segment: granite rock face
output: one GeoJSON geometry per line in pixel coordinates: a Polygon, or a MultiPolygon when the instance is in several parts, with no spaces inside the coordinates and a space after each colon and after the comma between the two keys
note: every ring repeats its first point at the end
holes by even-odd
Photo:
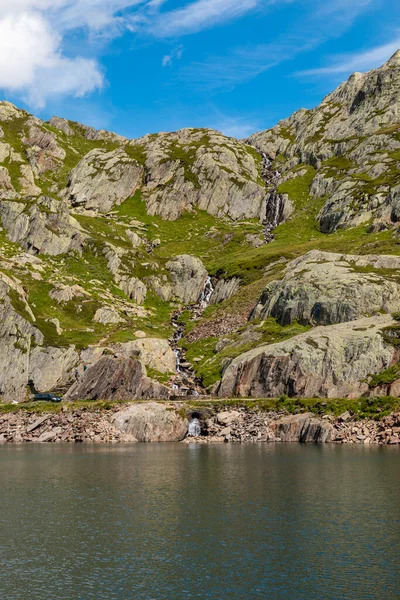
{"type": "Polygon", "coordinates": [[[263,220],[265,216],[266,194],[264,183],[260,176],[260,166],[254,154],[242,143],[213,130],[184,129],[174,133],[163,133],[134,140],[115,150],[109,152],[99,149],[91,150],[71,172],[66,190],[64,194],[69,202],[102,212],[107,212],[140,189],[146,202],[149,215],[159,215],[168,220],[175,220],[185,211],[198,208],[216,216],[226,215],[235,220],[242,218],[258,218],[263,220]]]}
{"type": "Polygon", "coordinates": [[[23,140],[27,147],[26,154],[34,172],[39,175],[47,171],[53,171],[59,168],[66,156],[66,152],[58,143],[53,133],[40,127],[40,122],[33,118],[28,121],[28,134],[23,140]]]}
{"type": "Polygon", "coordinates": [[[188,429],[188,419],[181,417],[174,409],[152,402],[151,403],[135,404],[115,415],[112,422],[115,427],[123,432],[132,436],[140,442],[173,442],[180,441],[186,436],[188,429]]]}
{"type": "Polygon", "coordinates": [[[76,250],[81,251],[85,240],[88,236],[83,231],[76,219],[70,215],[68,208],[64,202],[51,199],[47,197],[42,197],[33,205],[28,208],[23,202],[0,201],[0,216],[2,224],[6,231],[10,241],[19,243],[25,249],[35,254],[48,254],[54,256],[76,250]]]}
{"type": "Polygon", "coordinates": [[[117,355],[130,358],[137,358],[147,367],[161,373],[174,373],[176,366],[176,357],[167,340],[163,339],[151,338],[145,338],[115,345],[113,349],[117,355]]]}
{"type": "Polygon", "coordinates": [[[240,278],[234,277],[226,280],[224,279],[219,279],[216,284],[210,299],[210,304],[218,304],[231,297],[239,290],[240,284],[240,278]]]}
{"type": "Polygon", "coordinates": [[[181,255],[168,262],[166,266],[170,273],[170,277],[172,282],[172,292],[174,296],[186,304],[194,304],[198,301],[207,280],[208,274],[201,260],[193,256],[187,255],[181,255]]]}
{"type": "Polygon", "coordinates": [[[137,359],[106,356],[103,356],[83,373],[78,381],[73,384],[65,396],[65,400],[76,400],[80,399],[93,400],[101,399],[114,400],[124,400],[158,398],[166,398],[170,395],[168,388],[147,377],[145,369],[137,359]]]}
{"type": "Polygon", "coordinates": [[[0,281],[0,345],[1,349],[0,356],[0,397],[2,401],[15,402],[26,400],[28,393],[27,387],[29,378],[29,360],[32,344],[43,344],[43,337],[40,331],[32,324],[28,307],[25,303],[26,318],[22,317],[15,309],[10,298],[14,293],[21,303],[25,302],[22,288],[14,287],[13,282],[2,277],[0,281]]]}
{"type": "Polygon", "coordinates": [[[393,324],[392,318],[388,315],[358,320],[325,327],[319,327],[283,342],[259,346],[235,358],[225,369],[218,394],[222,397],[236,396],[265,397],[278,397],[283,394],[291,396],[318,397],[356,397],[368,391],[368,375],[379,373],[391,364],[395,354],[394,348],[385,343],[381,333],[383,328],[393,324]]]}
{"type": "Polygon", "coordinates": [[[387,275],[388,269],[400,269],[400,257],[369,255],[363,256],[335,254],[315,250],[288,263],[283,280],[270,282],[265,289],[253,313],[252,318],[261,319],[271,316],[284,326],[296,320],[301,324],[328,325],[355,320],[363,316],[400,311],[400,284],[387,275]]]}
{"type": "Polygon", "coordinates": [[[134,194],[136,190],[141,183],[144,169],[134,159],[130,158],[122,147],[109,152],[101,149],[95,149],[88,153],[70,173],[67,187],[64,193],[66,200],[74,206],[82,206],[87,209],[93,209],[102,213],[106,213],[134,194]]]}
{"type": "Polygon", "coordinates": [[[47,392],[61,386],[67,385],[73,382],[75,378],[77,368],[80,362],[80,358],[78,353],[74,347],[65,348],[49,347],[41,347],[37,346],[32,349],[29,356],[29,379],[37,392],[47,392]]]}
{"type": "Polygon", "coordinates": [[[242,143],[211,129],[198,130],[192,129],[184,129],[174,133],[162,133],[155,136],[146,136],[134,142],[144,148],[146,153],[145,172],[145,183],[143,190],[149,215],[159,215],[166,219],[175,220],[186,210],[191,210],[196,207],[216,216],[226,215],[235,220],[242,218],[258,218],[263,220],[265,215],[266,193],[264,183],[260,177],[260,166],[253,153],[242,143]]]}
{"type": "Polygon", "coordinates": [[[396,222],[397,190],[400,182],[398,166],[400,143],[398,138],[400,98],[400,50],[380,68],[364,73],[355,73],[324,99],[318,107],[310,111],[302,109],[270,130],[255,134],[248,139],[249,143],[273,160],[280,156],[279,166],[281,181],[297,178],[300,165],[309,165],[317,170],[310,188],[310,207],[318,198],[327,198],[317,218],[322,231],[329,233],[341,228],[354,226],[374,220],[376,227],[392,226],[396,222]]]}

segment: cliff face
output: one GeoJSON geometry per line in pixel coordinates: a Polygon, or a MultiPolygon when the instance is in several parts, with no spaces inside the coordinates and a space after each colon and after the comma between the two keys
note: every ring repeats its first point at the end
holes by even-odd
{"type": "Polygon", "coordinates": [[[315,169],[309,191],[311,202],[323,201],[317,219],[323,232],[330,233],[338,229],[371,222],[371,227],[377,230],[395,226],[398,222],[400,179],[398,164],[400,159],[400,134],[399,117],[400,95],[400,50],[381,68],[363,74],[355,73],[335,91],[328,95],[318,107],[310,111],[302,109],[267,132],[261,132],[250,137],[248,142],[269,156],[278,164],[287,181],[297,177],[302,164],[310,165],[315,169]]]}
{"type": "MultiPolygon", "coordinates": [[[[397,324],[386,315],[400,311],[399,295],[400,143],[400,51],[382,67],[365,74],[354,74],[312,111],[301,110],[272,129],[239,141],[207,128],[149,135],[134,141],[54,116],[47,124],[6,102],[0,102],[0,241],[1,349],[0,398],[4,401],[23,401],[31,392],[72,389],[89,397],[94,389],[93,372],[100,379],[102,364],[125,384],[123,398],[176,394],[177,379],[187,389],[186,375],[176,373],[173,349],[182,348],[180,362],[210,390],[222,378],[219,394],[349,395],[367,392],[369,378],[396,366],[397,324]],[[356,334],[365,318],[369,318],[367,335],[356,334]],[[327,331],[333,340],[325,343],[327,331]]],[[[119,396],[115,385],[100,392],[119,396]]]]}

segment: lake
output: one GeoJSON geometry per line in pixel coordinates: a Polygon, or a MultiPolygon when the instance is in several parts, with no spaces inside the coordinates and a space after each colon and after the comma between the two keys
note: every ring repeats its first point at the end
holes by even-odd
{"type": "Polygon", "coordinates": [[[400,448],[382,447],[280,444],[238,445],[153,444],[115,445],[24,445],[0,446],[1,511],[0,516],[0,597],[6,599],[108,600],[253,599],[331,600],[344,599],[400,599],[400,448]]]}

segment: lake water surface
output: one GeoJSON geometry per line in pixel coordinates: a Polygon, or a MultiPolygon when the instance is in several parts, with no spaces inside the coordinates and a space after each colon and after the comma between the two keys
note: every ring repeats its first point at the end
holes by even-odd
{"type": "Polygon", "coordinates": [[[87,445],[34,445],[0,446],[0,598],[10,600],[100,600],[260,599],[323,600],[352,599],[400,599],[400,452],[399,448],[282,445],[187,445],[183,444],[87,445]]]}

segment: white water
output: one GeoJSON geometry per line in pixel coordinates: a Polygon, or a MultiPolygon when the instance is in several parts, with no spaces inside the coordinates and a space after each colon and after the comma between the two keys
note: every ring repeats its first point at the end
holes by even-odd
{"type": "Polygon", "coordinates": [[[188,436],[191,437],[196,437],[200,435],[201,433],[201,428],[200,423],[198,418],[193,418],[191,422],[189,423],[188,432],[188,436]]]}
{"type": "Polygon", "coordinates": [[[214,288],[210,277],[208,277],[205,283],[204,288],[200,296],[199,301],[198,303],[200,308],[204,310],[208,305],[210,301],[214,288]]]}
{"type": "Polygon", "coordinates": [[[181,363],[180,354],[180,350],[176,349],[172,352],[174,352],[176,359],[176,372],[180,373],[180,361],[181,363]]]}

